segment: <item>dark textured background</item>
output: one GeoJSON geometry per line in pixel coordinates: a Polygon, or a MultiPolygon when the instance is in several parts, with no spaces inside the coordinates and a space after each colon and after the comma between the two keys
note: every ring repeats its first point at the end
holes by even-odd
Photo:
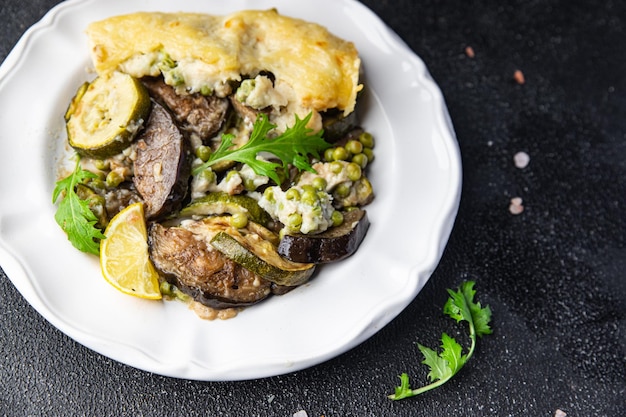
{"type": "MultiPolygon", "coordinates": [[[[462,1],[366,0],[367,4],[423,59],[444,93],[460,144],[463,162],[464,183],[459,214],[443,259],[425,288],[403,313],[371,339],[342,356],[307,370],[263,380],[229,383],[210,383],[172,379],[135,370],[88,350],[55,329],[27,304],[4,274],[0,272],[0,415],[91,416],[290,416],[302,409],[312,416],[553,416],[558,408],[573,416],[626,416],[626,213],[626,1],[462,1]],[[475,356],[451,382],[421,397],[395,402],[387,399],[402,372],[408,372],[417,386],[427,379],[415,341],[435,347],[442,330],[464,339],[454,322],[440,313],[447,296],[444,289],[457,286],[463,279],[475,279],[479,300],[492,308],[494,334],[481,340],[475,356]],[[523,197],[525,211],[516,217],[508,212],[510,197],[523,197]],[[515,168],[512,157],[518,151],[526,151],[531,159],[526,169],[515,168]],[[524,71],[525,85],[516,84],[511,76],[516,69],[524,71]],[[472,60],[463,52],[468,44],[476,53],[472,60]]],[[[3,0],[0,6],[0,60],[4,58],[24,31],[58,2],[53,0],[3,0]]],[[[46,80],[33,80],[45,87],[46,80]]]]}

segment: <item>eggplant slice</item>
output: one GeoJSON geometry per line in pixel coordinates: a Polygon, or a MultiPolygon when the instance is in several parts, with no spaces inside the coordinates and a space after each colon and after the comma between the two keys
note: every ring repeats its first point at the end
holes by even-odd
{"type": "Polygon", "coordinates": [[[365,210],[353,209],[344,213],[344,221],[340,226],[334,227],[322,233],[311,235],[300,234],[290,235],[285,235],[281,240],[278,247],[279,254],[292,261],[296,262],[321,264],[339,261],[352,255],[358,248],[365,236],[369,227],[369,221],[365,210]]]}
{"type": "Polygon", "coordinates": [[[164,278],[197,301],[210,307],[216,308],[239,307],[255,304],[269,296],[272,292],[272,284],[227,258],[218,251],[208,247],[205,241],[197,238],[195,234],[190,231],[180,227],[166,227],[158,223],[154,223],[149,227],[148,238],[149,250],[151,259],[154,265],[164,278]]]}
{"type": "Polygon", "coordinates": [[[195,133],[204,141],[208,140],[220,130],[226,119],[230,105],[228,99],[218,97],[214,95],[205,96],[199,93],[189,94],[178,94],[174,88],[168,85],[160,78],[143,78],[142,82],[147,89],[152,98],[170,110],[173,114],[179,126],[184,130],[190,133],[195,133]]]}
{"type": "Polygon", "coordinates": [[[152,110],[146,127],[137,139],[136,158],[133,165],[134,173],[133,181],[136,189],[143,199],[145,204],[145,211],[147,219],[160,219],[179,209],[183,200],[187,195],[189,187],[189,179],[192,159],[190,145],[187,139],[178,128],[171,114],[160,104],[153,102],[152,110]]]}

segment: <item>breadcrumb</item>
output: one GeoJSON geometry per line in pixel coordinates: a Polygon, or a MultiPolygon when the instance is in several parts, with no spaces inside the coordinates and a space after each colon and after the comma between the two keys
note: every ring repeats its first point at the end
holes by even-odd
{"type": "Polygon", "coordinates": [[[517,71],[516,69],[513,75],[513,79],[514,79],[516,83],[521,85],[525,83],[525,79],[524,75],[522,71],[518,69],[517,71]]]}

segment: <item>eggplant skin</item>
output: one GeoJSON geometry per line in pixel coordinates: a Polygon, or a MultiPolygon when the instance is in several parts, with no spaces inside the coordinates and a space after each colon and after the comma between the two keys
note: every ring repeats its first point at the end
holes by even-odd
{"type": "Polygon", "coordinates": [[[171,111],[180,127],[187,132],[196,134],[204,141],[208,140],[221,129],[226,119],[230,106],[229,100],[225,98],[220,98],[214,95],[208,96],[204,96],[200,93],[188,94],[178,94],[174,88],[166,84],[162,78],[153,78],[147,77],[142,79],[143,84],[147,89],[152,97],[171,111]]]}
{"type": "Polygon", "coordinates": [[[152,220],[160,219],[179,209],[188,192],[192,158],[191,157],[191,146],[189,142],[176,125],[172,115],[160,104],[153,102],[151,113],[146,126],[138,138],[136,150],[137,156],[133,164],[134,173],[133,182],[136,189],[144,201],[146,217],[152,220]]]}
{"type": "Polygon", "coordinates": [[[370,224],[365,210],[359,209],[354,209],[345,213],[342,225],[332,228],[322,233],[313,235],[298,234],[292,235],[285,235],[281,240],[278,247],[278,251],[280,255],[294,262],[322,264],[340,261],[354,254],[365,237],[370,224]]]}
{"type": "Polygon", "coordinates": [[[272,283],[263,279],[257,275],[235,263],[216,250],[212,250],[202,239],[197,239],[194,233],[180,227],[167,227],[157,223],[153,223],[149,226],[148,235],[148,242],[150,258],[162,277],[190,296],[196,301],[213,308],[242,307],[254,304],[268,297],[272,292],[272,283]]]}

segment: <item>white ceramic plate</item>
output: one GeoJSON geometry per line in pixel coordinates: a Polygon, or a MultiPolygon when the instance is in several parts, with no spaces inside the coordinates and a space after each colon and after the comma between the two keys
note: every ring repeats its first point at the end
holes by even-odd
{"type": "Polygon", "coordinates": [[[202,380],[236,380],[266,377],[299,370],[335,357],[369,338],[400,313],[421,290],[439,261],[456,216],[460,196],[461,172],[459,151],[442,95],[421,60],[376,16],[359,2],[348,0],[236,0],[232,1],[202,0],[119,0],[113,1],[80,0],[63,2],[27,31],[0,69],[0,265],[29,303],[52,324],[83,345],[130,366],[168,376],[202,380]],[[56,180],[57,158],[65,140],[63,114],[79,83],[89,78],[86,69],[90,65],[84,32],[87,23],[110,16],[135,11],[190,11],[223,14],[242,9],[278,7],[279,13],[318,22],[339,36],[353,41],[362,55],[368,91],[361,109],[363,125],[377,138],[376,159],[369,174],[378,197],[368,208],[371,227],[357,254],[338,264],[323,267],[313,281],[281,297],[274,297],[239,314],[235,319],[224,321],[203,321],[181,303],[140,300],[117,292],[101,276],[97,258],[75,251],[55,222],[51,195],[56,180]]]}

